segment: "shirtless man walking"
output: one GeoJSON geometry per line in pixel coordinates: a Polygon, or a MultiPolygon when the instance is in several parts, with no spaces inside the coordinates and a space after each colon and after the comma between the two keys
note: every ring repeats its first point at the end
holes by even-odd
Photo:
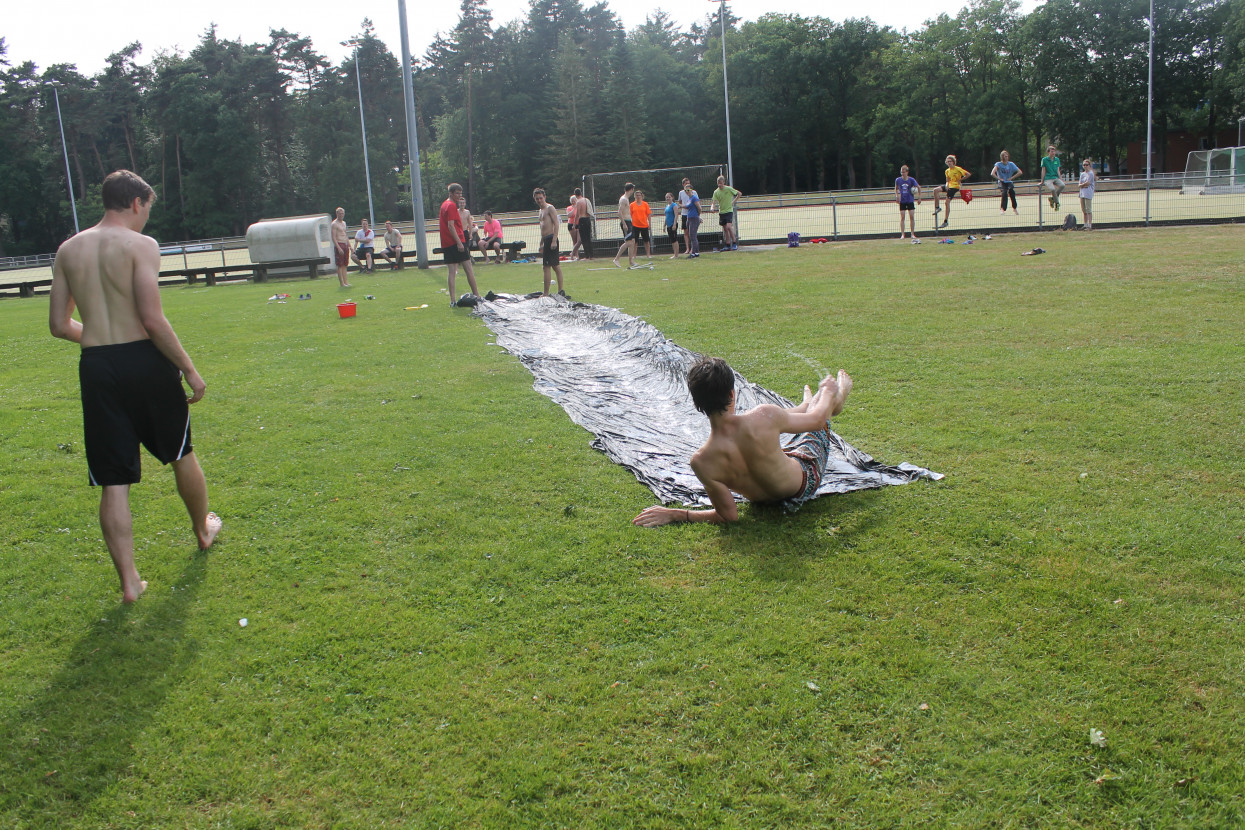
{"type": "Polygon", "coordinates": [[[560,252],[558,236],[560,222],[556,208],[547,202],[546,192],[541,188],[536,188],[532,194],[539,211],[538,215],[541,237],[540,249],[542,254],[543,273],[544,279],[543,296],[549,296],[551,284],[551,272],[557,276],[558,294],[565,296],[563,288],[563,277],[560,265],[560,252]]]}
{"type": "Polygon", "coordinates": [[[707,510],[689,510],[652,505],[632,520],[636,526],[655,527],[674,522],[734,522],[739,515],[732,491],[755,503],[776,502],[794,510],[815,495],[825,471],[830,448],[829,417],[839,414],[852,387],[852,379],[843,370],[822,380],[815,395],[805,386],[803,403],[790,409],[766,403],[740,415],[735,412],[734,371],[720,358],[702,357],[689,369],[687,383],[695,407],[710,418],[710,439],[691,457],[691,467],[703,485],[714,508],[707,510]],[[785,452],[780,445],[780,434],[802,434],[785,452]]]}
{"type": "Polygon", "coordinates": [[[351,287],[347,280],[347,269],[350,259],[350,249],[346,224],[344,220],[344,210],[341,206],[335,210],[335,218],[331,224],[331,235],[334,247],[335,263],[340,287],[351,287]]]}
{"type": "Polygon", "coordinates": [[[209,511],[205,478],[192,448],[188,406],[202,399],[206,386],[164,315],[158,289],[160,254],[156,240],[142,234],[155,197],[153,189],[135,173],[123,170],[108,175],[101,190],[105,214],[98,224],[62,243],[56,255],[50,297],[49,327],[53,335],[82,345],[79,369],[89,483],[102,487],[99,517],[104,538],[120,580],[124,602],[134,602],[148,586],[135,569],[129,487],[141,479],[140,441],[160,462],[173,465],[177,489],[188,511],[200,550],[210,548],[222,527],[221,519],[209,511]],[[192,391],[188,397],[182,386],[183,378],[192,391]],[[82,322],[71,317],[76,306],[82,322]]]}

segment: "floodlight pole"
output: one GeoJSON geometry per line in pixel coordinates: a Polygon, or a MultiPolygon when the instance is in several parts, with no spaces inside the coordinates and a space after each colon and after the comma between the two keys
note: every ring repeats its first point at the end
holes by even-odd
{"type": "Polygon", "coordinates": [[[1242,128],[1245,127],[1245,116],[1241,116],[1243,117],[1238,118],[1238,147],[1243,145],[1242,138],[1242,128]]]}
{"type": "Polygon", "coordinates": [[[366,127],[363,108],[363,99],[361,87],[361,69],[359,61],[358,47],[356,42],[355,49],[356,77],[357,81],[363,148],[368,199],[369,219],[370,225],[375,229],[375,223],[368,151],[366,127]]]}
{"type": "Polygon", "coordinates": [[[1154,26],[1154,2],[1150,0],[1148,24],[1149,35],[1148,70],[1147,125],[1146,168],[1146,199],[1145,222],[1147,228],[1150,223],[1150,207],[1152,172],[1153,80],[1154,26]]]}
{"type": "Polygon", "coordinates": [[[466,76],[467,110],[467,145],[468,167],[467,202],[469,210],[473,211],[478,207],[474,198],[474,177],[473,144],[472,115],[471,64],[468,62],[464,64],[466,76]]]}
{"type": "Polygon", "coordinates": [[[414,227],[413,231],[416,238],[417,268],[428,269],[428,250],[425,227],[425,219],[419,158],[419,153],[413,85],[405,0],[398,0],[403,81],[408,152],[408,163],[414,227]]]}
{"type": "Polygon", "coordinates": [[[58,87],[54,84],[52,86],[54,93],[63,152],[70,200],[75,229],[75,233],[79,233],[79,224],[76,209],[76,202],[73,187],[69,161],[68,157],[58,92],[58,87]]]}
{"type": "Polygon", "coordinates": [[[727,169],[728,184],[733,187],[733,166],[730,121],[729,98],[727,70],[725,17],[726,11],[726,0],[710,0],[710,2],[720,2],[721,39],[722,43],[723,81],[724,92],[727,156],[728,160],[727,169]]]}

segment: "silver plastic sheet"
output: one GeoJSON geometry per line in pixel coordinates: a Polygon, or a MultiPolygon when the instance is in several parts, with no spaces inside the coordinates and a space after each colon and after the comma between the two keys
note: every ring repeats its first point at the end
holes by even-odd
{"type": "MultiPolygon", "coordinates": [[[[686,372],[699,356],[667,339],[652,325],[613,308],[571,301],[562,297],[490,295],[474,311],[495,335],[497,344],[518,358],[535,376],[534,388],[560,405],[574,422],[595,435],[591,445],[630,471],[664,503],[710,505],[704,490],[689,465],[690,456],[709,438],[709,420],[694,408],[686,386],[686,372]]],[[[942,475],[908,463],[892,466],[877,462],[832,432],[833,449],[817,496],[907,483],[920,479],[940,480],[942,475]]],[[[765,402],[791,407],[793,403],[774,392],[751,383],[736,372],[736,407],[741,413],[765,402]]],[[[786,435],[784,444],[795,439],[786,435]]]]}

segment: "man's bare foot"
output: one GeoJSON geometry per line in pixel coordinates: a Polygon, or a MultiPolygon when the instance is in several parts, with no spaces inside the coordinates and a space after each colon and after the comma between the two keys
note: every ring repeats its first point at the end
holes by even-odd
{"type": "Polygon", "coordinates": [[[836,390],[835,399],[831,409],[831,415],[836,416],[842,411],[845,401],[853,386],[853,382],[850,376],[843,370],[839,370],[836,381],[836,390]]]}
{"type": "Polygon", "coordinates": [[[622,267],[617,259],[613,259],[613,263],[616,268],[620,268],[622,267]]]}
{"type": "Polygon", "coordinates": [[[219,516],[213,512],[209,512],[206,517],[206,533],[198,536],[198,541],[200,550],[206,550],[211,547],[223,527],[223,522],[219,516]]]}
{"type": "Polygon", "coordinates": [[[147,581],[139,579],[134,587],[129,589],[123,588],[123,602],[127,604],[135,602],[145,591],[148,585],[147,581]]]}

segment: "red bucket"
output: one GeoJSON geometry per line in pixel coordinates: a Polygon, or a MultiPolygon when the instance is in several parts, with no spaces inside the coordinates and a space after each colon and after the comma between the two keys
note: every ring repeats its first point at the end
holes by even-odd
{"type": "Polygon", "coordinates": [[[340,318],[350,318],[356,316],[357,304],[353,302],[346,303],[340,303],[336,305],[339,313],[340,318]]]}

